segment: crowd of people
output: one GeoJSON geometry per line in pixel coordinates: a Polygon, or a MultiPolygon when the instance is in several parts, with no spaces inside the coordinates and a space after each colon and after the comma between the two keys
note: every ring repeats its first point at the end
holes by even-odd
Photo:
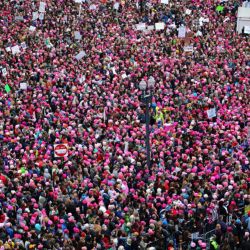
{"type": "Polygon", "coordinates": [[[1,0],[0,5],[0,216],[0,249],[36,249],[95,250],[99,249],[122,250],[206,249],[241,250],[250,249],[249,174],[250,72],[249,35],[236,32],[237,10],[243,1],[237,0],[169,0],[168,5],[157,0],[147,1],[105,1],[43,0],[44,4],[37,0],[1,0]],[[151,157],[150,168],[147,164],[145,106],[139,85],[142,80],[147,81],[151,77],[155,82],[150,110],[150,135],[151,157]],[[54,146],[58,144],[68,145],[68,154],[62,157],[55,157],[54,146]],[[160,22],[164,23],[164,29],[138,29],[137,24],[144,23],[148,28],[160,22]],[[186,27],[184,38],[179,36],[180,27],[186,27]]]}

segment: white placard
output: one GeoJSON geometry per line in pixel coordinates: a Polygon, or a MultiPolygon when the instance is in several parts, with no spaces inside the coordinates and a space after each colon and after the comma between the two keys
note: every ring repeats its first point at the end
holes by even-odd
{"type": "Polygon", "coordinates": [[[33,12],[32,15],[32,19],[33,21],[38,19],[39,15],[38,12],[33,12]]]}
{"type": "Polygon", "coordinates": [[[23,21],[24,20],[23,16],[15,16],[15,20],[18,21],[23,21]]]}
{"type": "Polygon", "coordinates": [[[22,82],[21,84],[20,82],[20,89],[25,90],[27,90],[27,83],[26,82],[22,82]]]}
{"type": "Polygon", "coordinates": [[[13,56],[14,55],[20,53],[20,49],[18,45],[14,46],[11,48],[13,56]]]}
{"type": "Polygon", "coordinates": [[[123,79],[127,78],[127,76],[125,72],[123,75],[122,73],[122,77],[123,79]]]}
{"type": "Polygon", "coordinates": [[[144,23],[140,23],[136,25],[136,30],[145,30],[146,28],[146,24],[144,23]]]}
{"type": "Polygon", "coordinates": [[[155,23],[155,29],[158,30],[163,30],[165,26],[165,23],[161,22],[157,23],[155,23]]]}
{"type": "Polygon", "coordinates": [[[161,3],[166,4],[170,3],[169,2],[169,0],[161,0],[161,3]]]}
{"type": "Polygon", "coordinates": [[[209,119],[215,117],[216,117],[216,109],[214,108],[207,110],[207,114],[209,119]]]}
{"type": "Polygon", "coordinates": [[[79,82],[82,83],[86,80],[86,79],[85,75],[83,75],[79,78],[79,82]]]}
{"type": "Polygon", "coordinates": [[[86,1],[84,0],[74,0],[76,4],[77,3],[81,3],[86,1]]]}
{"type": "Polygon", "coordinates": [[[6,47],[6,52],[10,52],[11,50],[11,48],[10,47],[6,47]]]}
{"type": "Polygon", "coordinates": [[[147,25],[147,30],[150,31],[154,30],[155,28],[155,26],[153,25],[149,25],[148,27],[147,25]]]}
{"type": "Polygon", "coordinates": [[[77,40],[81,40],[82,38],[82,36],[79,31],[75,31],[74,34],[75,39],[77,40]]]}
{"type": "Polygon", "coordinates": [[[39,12],[43,12],[41,13],[45,12],[45,8],[46,4],[45,2],[40,2],[39,11],[39,12]]]}
{"type": "Polygon", "coordinates": [[[27,47],[26,43],[24,42],[22,42],[21,45],[22,49],[24,49],[24,51],[27,47]]]}
{"type": "Polygon", "coordinates": [[[40,13],[39,16],[39,20],[44,20],[44,13],[40,13]]]}
{"type": "Polygon", "coordinates": [[[5,76],[7,75],[7,71],[6,68],[3,68],[2,71],[2,75],[5,76]]]}
{"type": "Polygon", "coordinates": [[[96,10],[97,7],[95,7],[97,6],[93,4],[89,6],[89,9],[92,10],[96,10]]]}
{"type": "Polygon", "coordinates": [[[30,26],[29,29],[32,33],[33,32],[36,30],[36,27],[34,26],[30,26]]]}
{"type": "Polygon", "coordinates": [[[190,15],[192,11],[190,9],[186,9],[185,14],[190,15]]]}
{"type": "Polygon", "coordinates": [[[187,46],[185,46],[184,49],[185,52],[193,52],[194,50],[193,51],[193,46],[191,45],[187,46]]]}
{"type": "Polygon", "coordinates": [[[115,10],[119,10],[120,3],[118,2],[116,2],[113,6],[113,7],[115,10]]]}
{"type": "Polygon", "coordinates": [[[178,38],[185,38],[186,34],[186,27],[182,26],[178,28],[178,38]]]}
{"type": "Polygon", "coordinates": [[[246,34],[250,34],[250,26],[244,26],[244,33],[246,34]]]}
{"type": "Polygon", "coordinates": [[[82,51],[78,53],[75,57],[78,61],[81,60],[85,55],[86,57],[86,55],[85,51],[82,51]]]}

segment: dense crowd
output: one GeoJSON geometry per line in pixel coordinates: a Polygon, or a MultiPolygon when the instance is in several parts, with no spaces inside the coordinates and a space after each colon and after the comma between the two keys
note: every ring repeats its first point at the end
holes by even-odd
{"type": "Polygon", "coordinates": [[[249,34],[236,34],[237,10],[243,3],[238,0],[219,1],[211,0],[169,0],[169,4],[164,4],[159,1],[83,1],[82,5],[72,0],[45,0],[45,12],[39,12],[40,0],[1,0],[0,5],[0,194],[0,249],[72,249],[81,250],[108,249],[113,250],[162,249],[205,249],[210,245],[211,249],[242,250],[250,249],[249,174],[250,73],[249,34]],[[151,76],[155,79],[154,93],[150,107],[150,127],[151,165],[147,166],[146,143],[145,106],[139,84],[143,80],[147,81],[151,76]],[[54,144],[68,144],[68,155],[64,157],[55,157],[54,144]],[[137,24],[142,23],[150,26],[163,21],[165,25],[163,30],[137,30],[137,24]],[[178,37],[178,29],[182,26],[186,28],[185,38],[178,37]],[[213,108],[215,115],[210,119],[208,114],[213,108]],[[212,231],[211,238],[207,239],[207,233],[212,231]],[[82,57],[76,57],[81,52],[82,57]]]}

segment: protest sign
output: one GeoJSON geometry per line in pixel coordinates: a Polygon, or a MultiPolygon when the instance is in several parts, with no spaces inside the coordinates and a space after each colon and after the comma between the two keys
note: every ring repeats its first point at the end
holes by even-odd
{"type": "Polygon", "coordinates": [[[39,20],[44,20],[44,13],[40,13],[39,16],[39,20]]]}
{"type": "Polygon", "coordinates": [[[9,85],[7,83],[5,86],[5,90],[8,94],[11,90],[11,89],[9,85]]]}
{"type": "Polygon", "coordinates": [[[24,51],[27,47],[26,43],[24,42],[22,42],[21,45],[22,49],[24,49],[24,51]]]}
{"type": "Polygon", "coordinates": [[[85,51],[82,51],[78,53],[75,57],[78,61],[82,59],[86,54],[85,51]]]}
{"type": "Polygon", "coordinates": [[[29,29],[32,33],[33,32],[36,30],[36,27],[34,26],[30,26],[29,29]]]}
{"type": "Polygon", "coordinates": [[[155,26],[154,28],[154,25],[149,25],[148,27],[147,25],[147,30],[150,31],[154,30],[155,26]]]}
{"type": "Polygon", "coordinates": [[[246,34],[250,34],[250,26],[244,26],[244,33],[246,34]]]}
{"type": "Polygon", "coordinates": [[[22,82],[21,84],[20,82],[20,89],[25,90],[27,90],[27,83],[26,82],[22,82]]]}
{"type": "Polygon", "coordinates": [[[180,28],[179,26],[178,33],[178,37],[181,38],[185,38],[186,32],[186,27],[182,26],[180,28]]]}
{"type": "Polygon", "coordinates": [[[7,71],[6,68],[3,68],[2,71],[2,75],[5,76],[7,75],[7,71]]]}
{"type": "Polygon", "coordinates": [[[81,40],[82,38],[82,36],[79,31],[75,31],[74,34],[75,39],[77,40],[81,40]]]}
{"type": "Polygon", "coordinates": [[[39,11],[40,12],[42,13],[45,12],[45,8],[46,4],[45,2],[40,2],[39,11]]]}
{"type": "Polygon", "coordinates": [[[33,21],[38,19],[39,15],[38,16],[38,12],[33,12],[32,15],[32,19],[33,21]]]}
{"type": "Polygon", "coordinates": [[[207,114],[209,119],[215,117],[216,117],[216,109],[214,108],[207,110],[207,114]]]}
{"type": "Polygon", "coordinates": [[[193,52],[193,45],[187,45],[189,46],[184,46],[184,51],[187,52],[193,52]]]}
{"type": "Polygon", "coordinates": [[[140,23],[136,25],[136,30],[145,30],[146,28],[146,24],[144,23],[140,23]]]}
{"type": "Polygon", "coordinates": [[[166,4],[170,3],[169,2],[169,0],[161,0],[161,3],[166,4]]]}
{"type": "Polygon", "coordinates": [[[155,29],[158,30],[163,30],[165,26],[165,23],[161,22],[157,23],[155,23],[155,29]]]}
{"type": "Polygon", "coordinates": [[[117,1],[113,6],[114,9],[117,10],[118,10],[120,5],[117,1]]]}
{"type": "Polygon", "coordinates": [[[15,20],[18,21],[23,21],[24,20],[23,16],[15,16],[15,20]]]}
{"type": "Polygon", "coordinates": [[[54,156],[57,157],[64,157],[68,155],[68,144],[55,144],[54,147],[54,156]]]}
{"type": "Polygon", "coordinates": [[[11,50],[11,48],[10,47],[6,47],[6,52],[10,52],[11,50]]]}
{"type": "Polygon", "coordinates": [[[96,10],[97,7],[95,7],[97,6],[93,4],[89,6],[89,9],[92,10],[96,10]]]}
{"type": "Polygon", "coordinates": [[[14,46],[11,48],[13,56],[14,55],[20,53],[20,49],[18,45],[14,46]]]}
{"type": "Polygon", "coordinates": [[[186,9],[185,14],[190,15],[192,11],[190,9],[186,9]]]}

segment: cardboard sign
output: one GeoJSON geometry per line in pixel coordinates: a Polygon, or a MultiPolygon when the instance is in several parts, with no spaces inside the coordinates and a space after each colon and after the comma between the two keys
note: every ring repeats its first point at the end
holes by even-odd
{"type": "Polygon", "coordinates": [[[214,108],[207,110],[207,114],[209,119],[215,117],[216,117],[216,109],[214,108]]]}
{"type": "Polygon", "coordinates": [[[165,23],[161,22],[157,23],[155,23],[155,29],[158,30],[164,30],[165,27],[165,23]]]}
{"type": "Polygon", "coordinates": [[[82,36],[79,31],[75,31],[74,34],[75,39],[77,40],[81,40],[82,38],[82,36]]]}
{"type": "Polygon", "coordinates": [[[13,56],[14,55],[20,53],[20,49],[18,45],[14,46],[11,48],[13,56]]]}
{"type": "Polygon", "coordinates": [[[57,157],[64,157],[68,155],[68,144],[55,144],[54,147],[54,156],[57,157]]]}
{"type": "Polygon", "coordinates": [[[182,26],[180,28],[179,26],[178,33],[178,38],[185,38],[186,34],[186,27],[182,26]]]}
{"type": "Polygon", "coordinates": [[[136,30],[145,30],[146,28],[146,24],[144,23],[140,23],[136,25],[136,30]]]}
{"type": "Polygon", "coordinates": [[[44,13],[45,12],[45,8],[46,4],[45,2],[40,2],[39,11],[40,12],[44,13]]]}
{"type": "Polygon", "coordinates": [[[20,82],[20,89],[25,90],[27,90],[27,83],[26,82],[22,82],[21,84],[20,82]]]}
{"type": "Polygon", "coordinates": [[[82,51],[78,53],[75,57],[78,61],[81,60],[85,55],[86,57],[86,55],[85,51],[82,51]]]}

